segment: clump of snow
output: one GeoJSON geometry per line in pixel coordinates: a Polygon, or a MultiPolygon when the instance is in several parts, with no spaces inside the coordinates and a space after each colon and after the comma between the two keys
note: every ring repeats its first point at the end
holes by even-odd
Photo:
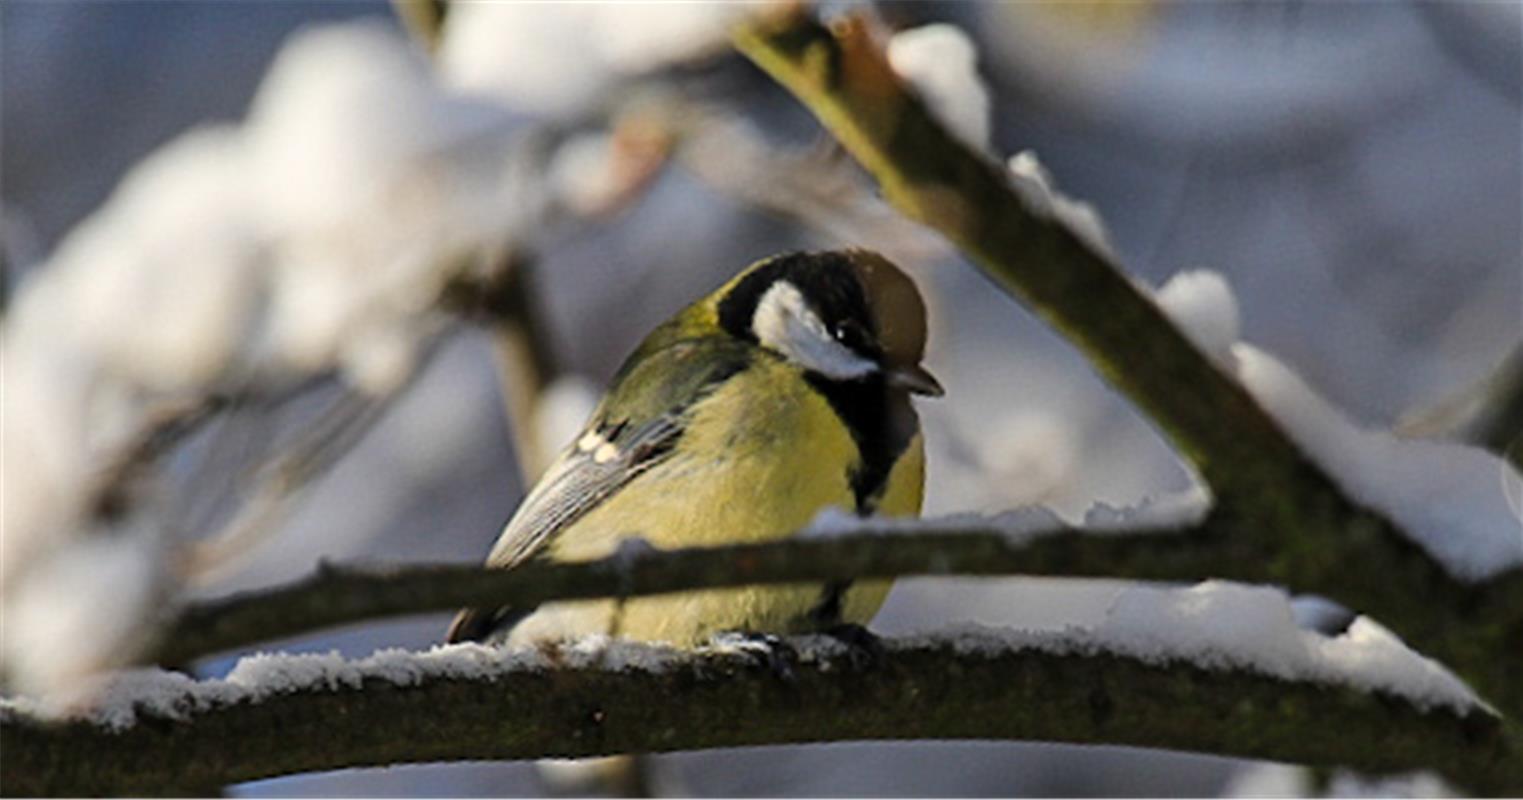
{"type": "MultiPolygon", "coordinates": [[[[309,29],[294,36],[278,55],[243,126],[202,127],[170,142],[130,171],[105,205],[63,239],[53,256],[21,285],[0,328],[7,383],[0,458],[28,468],[7,470],[0,549],[0,614],[26,621],[48,608],[34,578],[67,563],[73,585],[120,586],[127,600],[112,607],[117,632],[138,632],[152,606],[137,602],[146,593],[158,598],[172,593],[177,581],[168,569],[151,570],[154,587],[143,588],[139,559],[167,559],[166,526],[146,523],[130,534],[96,514],[95,498],[119,479],[111,470],[165,418],[207,396],[251,381],[281,387],[336,368],[354,388],[379,395],[395,392],[412,373],[421,348],[443,323],[435,302],[447,281],[511,237],[527,233],[554,200],[534,171],[522,168],[527,148],[505,127],[502,109],[450,95],[434,84],[427,64],[389,26],[364,21],[309,29]],[[141,548],[137,558],[100,556],[131,546],[141,548]],[[88,582],[77,575],[85,564],[100,569],[88,582]]],[[[56,615],[57,640],[90,640],[129,659],[134,649],[91,628],[93,614],[56,615]]],[[[59,652],[59,676],[95,658],[64,665],[65,648],[0,651],[5,667],[43,676],[41,661],[59,652]]]]}
{"type": "Polygon", "coordinates": [[[1032,213],[1061,223],[1097,252],[1108,255],[1113,253],[1105,226],[1096,209],[1089,203],[1073,199],[1059,191],[1050,173],[1040,162],[1033,151],[1025,150],[1008,159],[1008,169],[1014,187],[1032,213]]]}
{"type": "Polygon", "coordinates": [[[1356,617],[1354,613],[1338,603],[1316,595],[1300,595],[1292,598],[1291,603],[1294,618],[1300,627],[1327,635],[1340,634],[1347,631],[1356,617]]]}
{"type": "Polygon", "coordinates": [[[1139,585],[1125,589],[1117,598],[1105,621],[1094,632],[1098,646],[1153,663],[1181,660],[1210,669],[1240,668],[1285,679],[1347,684],[1366,691],[1382,691],[1406,697],[1422,708],[1447,707],[1463,711],[1481,704],[1462,682],[1439,665],[1406,648],[1398,639],[1365,617],[1358,618],[1344,635],[1325,638],[1298,626],[1288,598],[1280,589],[1210,580],[1184,590],[1139,585]]]}
{"type": "Polygon", "coordinates": [[[892,69],[915,89],[933,114],[954,135],[982,153],[990,148],[990,99],[988,90],[977,73],[977,54],[973,43],[965,33],[953,25],[938,23],[900,31],[894,34],[887,47],[887,58],[892,69]]]}
{"type": "Polygon", "coordinates": [[[1292,440],[1359,502],[1385,514],[1455,576],[1470,581],[1483,580],[1523,564],[1523,521],[1508,504],[1505,483],[1520,480],[1516,469],[1502,459],[1477,447],[1448,442],[1401,439],[1386,431],[1362,429],[1317,394],[1298,375],[1269,354],[1241,342],[1232,348],[1241,382],[1283,427],[1292,440]]]}
{"type": "Polygon", "coordinates": [[[570,207],[584,213],[592,213],[608,205],[610,190],[609,176],[614,170],[614,163],[617,157],[614,135],[606,130],[578,135],[558,148],[549,168],[549,180],[553,191],[570,207]]]}
{"type": "Polygon", "coordinates": [[[1311,659],[1311,643],[1294,621],[1287,597],[1279,589],[1209,580],[1186,590],[1141,585],[1125,588],[1113,603],[1105,620],[1094,633],[1107,650],[1124,653],[1155,664],[1178,659],[1212,669],[1245,668],[1292,680],[1311,659]]]}
{"type": "Polygon", "coordinates": [[[1402,775],[1369,775],[1339,769],[1333,775],[1326,788],[1325,796],[1331,798],[1450,798],[1465,796],[1434,773],[1424,772],[1402,775]]]}
{"type": "Polygon", "coordinates": [[[1019,408],[999,416],[990,427],[986,446],[975,450],[977,465],[990,483],[1010,488],[1004,496],[1007,502],[1023,505],[1046,501],[1072,482],[1080,465],[1080,433],[1074,420],[1050,410],[1034,408],[1019,408]]]}
{"type": "Polygon", "coordinates": [[[250,199],[245,186],[246,150],[235,129],[219,126],[193,130],[144,160],[125,177],[109,204],[65,238],[37,281],[52,283],[51,290],[31,294],[32,302],[17,304],[17,312],[30,315],[7,329],[27,338],[17,346],[35,346],[32,336],[70,339],[104,371],[152,390],[173,391],[194,387],[216,376],[232,355],[253,309],[258,234],[248,212],[250,199]]]}
{"type": "Polygon", "coordinates": [[[1217,272],[1193,271],[1176,275],[1154,294],[1156,301],[1198,347],[1234,373],[1244,386],[1283,428],[1292,441],[1339,484],[1357,502],[1384,514],[1457,577],[1478,582],[1523,564],[1523,516],[1514,495],[1523,492],[1523,476],[1507,461],[1478,447],[1458,443],[1403,438],[1387,431],[1361,427],[1315,392],[1299,375],[1268,353],[1236,339],[1239,334],[1238,307],[1229,286],[1217,272]]]}
{"type": "Polygon", "coordinates": [[[801,538],[829,539],[861,534],[898,534],[945,533],[952,534],[969,531],[996,531],[1018,542],[1044,534],[1061,532],[1066,529],[1059,517],[1049,509],[1037,505],[1013,509],[996,515],[956,514],[933,518],[895,517],[863,517],[834,505],[821,510],[799,534],[801,538]]]}
{"type": "Polygon", "coordinates": [[[1307,768],[1287,764],[1269,763],[1247,764],[1235,772],[1220,794],[1225,798],[1276,798],[1307,797],[1311,795],[1312,783],[1307,768]]]}
{"type": "Polygon", "coordinates": [[[1182,663],[1213,671],[1240,670],[1285,680],[1340,686],[1403,697],[1421,709],[1448,708],[1463,713],[1485,706],[1463,683],[1443,667],[1409,649],[1385,630],[1362,616],[1343,635],[1328,637],[1298,627],[1287,597],[1281,590],[1212,580],[1184,589],[1129,584],[1119,591],[1104,618],[1094,625],[1075,625],[1060,629],[1002,629],[968,625],[907,641],[943,641],[949,636],[958,653],[991,655],[1011,646],[1061,654],[1107,654],[1121,656],[1160,666],[1182,663]]]}
{"type": "Polygon", "coordinates": [[[51,551],[7,587],[4,636],[0,638],[0,655],[15,689],[25,692],[44,693],[63,692],[67,698],[88,690],[90,678],[98,672],[125,664],[139,655],[149,638],[148,624],[162,600],[165,566],[158,551],[161,538],[153,531],[128,528],[107,536],[87,537],[72,546],[51,551]]]}
{"type": "Polygon", "coordinates": [[[1379,776],[1336,770],[1320,789],[1312,782],[1310,770],[1304,767],[1273,763],[1250,764],[1237,772],[1222,793],[1223,797],[1244,798],[1275,797],[1378,798],[1433,798],[1462,796],[1432,772],[1403,775],[1379,776]]]}
{"type": "Polygon", "coordinates": [[[1206,354],[1219,361],[1228,357],[1232,345],[1238,341],[1240,328],[1238,306],[1234,295],[1225,278],[1218,272],[1207,270],[1191,270],[1177,273],[1153,294],[1155,301],[1191,341],[1206,354]]]}
{"type": "Polygon", "coordinates": [[[641,74],[718,52],[728,45],[728,33],[737,24],[766,7],[766,3],[648,3],[620,2],[544,4],[514,3],[467,3],[452,9],[446,19],[438,55],[442,74],[453,87],[494,98],[515,110],[554,117],[573,117],[608,96],[622,83],[641,74]]]}
{"type": "Polygon", "coordinates": [[[1085,514],[1082,526],[1085,530],[1124,532],[1156,528],[1181,528],[1201,523],[1209,513],[1213,502],[1209,491],[1201,484],[1186,490],[1147,497],[1135,506],[1118,507],[1105,503],[1095,503],[1085,514]]]}
{"type": "MultiPolygon", "coordinates": [[[[233,129],[207,128],[186,134],[132,170],[107,205],[63,239],[48,264],[28,275],[0,326],[0,358],[5,364],[5,413],[0,416],[0,456],[8,467],[0,513],[0,608],[14,613],[13,589],[21,572],[48,559],[45,553],[90,528],[91,496],[116,454],[134,445],[153,410],[215,379],[237,361],[241,338],[257,303],[254,273],[258,263],[241,183],[242,148],[233,129]]],[[[152,547],[149,536],[128,537],[152,547]]]]}
{"type": "Polygon", "coordinates": [[[394,389],[409,372],[421,338],[429,331],[431,301],[449,275],[439,264],[500,242],[509,231],[527,226],[543,212],[531,199],[545,196],[539,188],[506,181],[514,153],[500,110],[449,95],[435,85],[426,63],[397,33],[375,23],[315,28],[295,35],[278,56],[254,101],[246,132],[257,213],[267,228],[275,276],[266,333],[273,353],[300,369],[311,370],[337,360],[359,386],[381,394],[394,389]]]}

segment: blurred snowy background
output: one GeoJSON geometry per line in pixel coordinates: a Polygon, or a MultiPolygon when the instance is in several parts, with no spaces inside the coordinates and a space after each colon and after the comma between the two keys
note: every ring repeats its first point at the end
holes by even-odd
{"type": "MultiPolygon", "coordinates": [[[[437,263],[459,249],[531,247],[552,349],[567,372],[596,388],[646,330],[750,261],[788,249],[859,244],[879,248],[911,269],[932,297],[931,365],[949,396],[922,406],[931,452],[927,514],[1042,503],[1075,520],[1097,502],[1126,505],[1189,487],[1187,475],[1145,423],[1107,390],[1071,349],[929,236],[878,207],[792,99],[723,47],[723,14],[704,6],[455,6],[435,58],[443,88],[386,3],[6,3],[0,6],[0,188],[6,297],[58,297],[6,315],[6,558],[15,565],[23,524],[95,512],[18,501],[18,485],[82,471],[17,448],[53,425],[87,454],[133,436],[98,420],[141,420],[192,387],[280,386],[279,397],[246,399],[182,443],[149,501],[177,532],[128,533],[160,541],[240,526],[227,509],[271,484],[249,474],[325,418],[365,420],[320,442],[317,460],[336,463],[256,526],[268,531],[186,584],[211,595],[295,578],[321,559],[478,560],[521,495],[492,349],[485,335],[417,305],[438,290],[437,263]],[[85,351],[113,378],[64,409],[53,387],[85,380],[57,366],[85,351]],[[256,285],[249,307],[204,309],[243,281],[256,285]],[[208,318],[190,329],[163,325],[192,306],[208,318]],[[143,199],[167,186],[183,197],[176,207],[143,199]],[[154,170],[131,171],[157,150],[154,170]]],[[[1512,3],[887,4],[878,11],[895,28],[947,21],[970,33],[990,99],[990,139],[999,154],[1034,149],[1065,189],[1103,214],[1113,248],[1137,277],[1157,286],[1182,269],[1213,268],[1231,279],[1246,340],[1274,352],[1365,425],[1386,428],[1484,377],[1523,336],[1522,6],[1512,3]]],[[[1220,759],[1114,749],[1002,744],[859,744],[683,754],[664,758],[684,792],[700,795],[1192,795],[1301,791],[1297,774],[1220,759]]],[[[963,621],[1046,628],[1102,617],[1119,585],[1045,580],[903,581],[874,626],[891,634],[963,621]]],[[[242,795],[519,795],[544,791],[528,764],[477,764],[367,770],[266,781],[235,788],[242,795]]],[[[366,654],[381,646],[426,647],[440,639],[443,616],[285,642],[288,649],[366,654]]],[[[563,383],[549,407],[573,429],[585,394],[563,383]]],[[[13,614],[8,639],[32,634],[13,614]]],[[[69,576],[64,559],[38,574],[69,576]]]]}

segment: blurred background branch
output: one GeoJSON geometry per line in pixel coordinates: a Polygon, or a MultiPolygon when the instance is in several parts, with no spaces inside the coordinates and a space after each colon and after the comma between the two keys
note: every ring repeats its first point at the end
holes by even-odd
{"type": "Polygon", "coordinates": [[[1409,415],[1400,422],[1398,428],[1404,435],[1416,437],[1449,438],[1472,442],[1499,454],[1523,470],[1523,343],[1514,346],[1490,372],[1481,379],[1445,398],[1435,406],[1409,415]]]}

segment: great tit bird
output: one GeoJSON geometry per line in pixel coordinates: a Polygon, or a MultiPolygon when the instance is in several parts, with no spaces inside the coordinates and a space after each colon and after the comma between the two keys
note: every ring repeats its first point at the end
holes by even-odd
{"type": "MultiPolygon", "coordinates": [[[[638,536],[661,548],[775,540],[796,533],[825,507],[838,506],[861,515],[913,516],[922,507],[924,448],[910,394],[941,396],[939,383],[921,365],[926,339],[926,308],[912,280],[889,260],[866,250],[787,254],[760,261],[655,329],[625,361],[582,433],[555,461],[513,515],[486,558],[488,567],[510,568],[531,559],[584,560],[610,556],[624,537],[638,536]]],[[[726,633],[798,633],[866,622],[882,606],[888,581],[818,586],[762,586],[611,600],[556,602],[536,608],[464,609],[446,634],[449,642],[484,640],[529,644],[600,633],[691,648],[726,633]]]]}

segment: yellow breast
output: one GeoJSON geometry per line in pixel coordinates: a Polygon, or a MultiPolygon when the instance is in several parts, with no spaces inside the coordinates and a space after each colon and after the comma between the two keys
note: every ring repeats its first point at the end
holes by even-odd
{"type": "MultiPolygon", "coordinates": [[[[547,552],[553,560],[583,560],[611,555],[621,537],[641,536],[662,549],[779,539],[800,530],[824,507],[852,508],[854,501],[848,477],[859,456],[848,431],[824,398],[810,388],[791,365],[768,357],[732,378],[694,408],[692,419],[674,456],[642,475],[554,539],[547,552]]],[[[822,592],[817,584],[693,592],[636,599],[623,603],[600,601],[548,604],[515,627],[510,642],[529,642],[601,633],[689,646],[725,631],[800,631],[822,592]]],[[[916,515],[921,505],[924,465],[921,437],[917,434],[890,474],[879,512],[891,515],[916,515]]],[[[881,605],[888,591],[888,582],[855,584],[843,603],[843,620],[865,623],[881,605]]]]}

